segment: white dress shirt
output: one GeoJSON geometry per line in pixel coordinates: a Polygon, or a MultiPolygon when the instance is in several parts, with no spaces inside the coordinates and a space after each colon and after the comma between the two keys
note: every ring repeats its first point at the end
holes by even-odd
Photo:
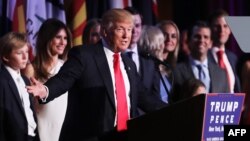
{"type": "Polygon", "coordinates": [[[139,60],[138,47],[136,43],[135,47],[127,49],[126,52],[133,52],[132,57],[132,59],[136,65],[137,71],[139,74],[140,70],[139,72],[140,66],[139,60]]]}
{"type": "Polygon", "coordinates": [[[206,59],[202,62],[199,61],[194,59],[190,56],[189,59],[191,66],[193,72],[196,79],[198,79],[203,82],[206,88],[206,93],[208,93],[210,89],[211,79],[209,74],[208,63],[208,59],[206,59]],[[197,67],[197,65],[200,65],[202,70],[201,70],[202,72],[202,76],[204,77],[200,78],[199,77],[199,71],[197,67]]]}
{"type": "Polygon", "coordinates": [[[20,74],[20,70],[17,71],[7,66],[5,66],[8,71],[13,79],[17,87],[19,93],[23,108],[24,108],[25,114],[27,120],[28,126],[28,135],[33,136],[37,135],[34,132],[37,126],[37,125],[34,119],[33,112],[30,107],[30,103],[29,94],[26,89],[25,87],[26,85],[23,79],[20,74]]]}
{"type": "MultiPolygon", "coordinates": [[[[115,91],[115,81],[113,65],[113,58],[114,52],[111,51],[108,47],[107,43],[103,40],[102,41],[104,46],[104,50],[108,63],[109,66],[112,79],[113,89],[115,102],[116,108],[117,110],[117,103],[115,91]]],[[[120,58],[120,67],[123,77],[125,85],[126,92],[126,96],[128,108],[129,118],[130,116],[130,107],[131,107],[129,94],[130,90],[130,84],[127,73],[125,69],[125,66],[122,60],[121,55],[120,58]]],[[[116,114],[114,126],[116,126],[117,122],[116,124],[117,118],[117,111],[116,114]]],[[[121,54],[120,52],[119,55],[121,54]]]]}

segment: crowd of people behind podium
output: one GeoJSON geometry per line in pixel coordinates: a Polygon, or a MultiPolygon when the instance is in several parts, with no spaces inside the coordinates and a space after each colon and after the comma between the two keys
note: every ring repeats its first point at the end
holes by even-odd
{"type": "Polygon", "coordinates": [[[87,22],[83,33],[82,46],[73,47],[71,34],[67,26],[59,20],[49,19],[42,24],[37,35],[35,60],[29,61],[28,56],[28,50],[29,44],[24,33],[10,32],[0,38],[0,141],[65,141],[77,139],[98,141],[115,140],[126,140],[126,129],[117,132],[118,123],[117,102],[115,75],[113,71],[112,55],[117,53],[120,57],[121,72],[124,79],[129,119],[154,111],[172,104],[201,94],[214,93],[246,93],[240,124],[250,124],[250,54],[246,53],[240,56],[229,50],[226,44],[232,33],[225,19],[227,12],[221,9],[214,12],[207,21],[197,21],[188,29],[180,31],[177,25],[171,20],[164,20],[155,25],[143,25],[143,18],[137,10],[132,7],[127,7],[123,9],[113,9],[106,12],[101,19],[92,19],[87,22]]]}

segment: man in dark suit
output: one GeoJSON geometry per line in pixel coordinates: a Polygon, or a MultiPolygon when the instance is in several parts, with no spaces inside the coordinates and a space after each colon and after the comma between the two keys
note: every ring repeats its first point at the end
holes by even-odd
{"type": "Polygon", "coordinates": [[[228,16],[228,13],[225,11],[220,9],[220,10],[215,11],[211,16],[209,20],[212,32],[213,41],[213,45],[211,50],[208,54],[208,58],[214,63],[218,64],[222,69],[226,70],[228,83],[230,90],[230,92],[240,92],[241,88],[239,78],[236,72],[236,66],[238,59],[236,55],[233,52],[229,51],[225,44],[228,40],[231,33],[231,31],[227,23],[226,24],[225,16],[228,16]],[[218,56],[220,52],[221,52],[223,63],[224,61],[225,66],[226,67],[223,67],[224,65],[220,65],[219,60],[220,57],[218,56]]]}
{"type": "Polygon", "coordinates": [[[191,52],[189,59],[185,62],[178,64],[175,70],[174,71],[174,77],[175,81],[174,90],[175,100],[179,100],[182,99],[182,94],[178,91],[182,89],[181,88],[184,82],[191,78],[195,78],[200,80],[205,84],[206,88],[206,92],[211,92],[215,93],[218,92],[222,93],[225,92],[229,92],[229,88],[227,84],[226,74],[225,71],[220,68],[215,64],[210,61],[207,57],[207,53],[209,49],[211,46],[212,41],[211,40],[211,32],[210,28],[206,23],[201,21],[202,22],[197,22],[191,29],[189,32],[188,41],[189,39],[189,45],[191,52]]]}
{"type": "MultiPolygon", "coordinates": [[[[138,46],[138,42],[141,35],[142,27],[142,19],[140,14],[137,10],[132,7],[126,7],[125,10],[126,10],[131,14],[132,14],[134,21],[134,26],[131,39],[131,42],[128,48],[126,49],[125,54],[131,58],[134,62],[136,66],[138,74],[139,74],[142,84],[140,85],[144,85],[145,88],[148,93],[160,99],[159,92],[160,85],[159,83],[160,79],[158,76],[157,68],[158,69],[155,65],[155,63],[152,59],[148,58],[144,55],[143,55],[141,51],[140,46],[138,46]]],[[[145,113],[139,109],[140,113],[141,114],[145,113]]]]}
{"type": "Polygon", "coordinates": [[[20,70],[25,68],[28,61],[28,47],[26,35],[14,32],[9,32],[1,38],[0,45],[1,43],[0,49],[0,53],[2,64],[0,64],[0,99],[0,141],[39,141],[39,138],[37,130],[36,117],[34,112],[34,108],[32,95],[28,94],[24,86],[29,84],[29,80],[25,77],[20,74],[20,70]]]}
{"type": "Polygon", "coordinates": [[[129,45],[131,38],[133,26],[133,19],[131,14],[124,10],[120,9],[111,9],[104,14],[102,18],[101,29],[102,41],[96,45],[89,47],[85,47],[73,48],[69,53],[68,59],[62,67],[58,74],[50,79],[45,84],[45,86],[33,79],[32,80],[34,85],[27,88],[30,93],[41,98],[43,102],[52,100],[67,91],[68,91],[68,106],[60,137],[60,141],[83,140],[126,140],[126,137],[120,137],[122,131],[126,131],[126,127],[120,130],[118,127],[120,126],[119,121],[125,121],[128,119],[120,120],[119,107],[119,95],[116,77],[117,76],[114,63],[117,59],[113,58],[113,56],[117,56],[121,57],[120,61],[120,70],[125,87],[126,101],[128,109],[122,111],[128,114],[128,118],[132,118],[137,116],[137,107],[138,105],[146,111],[152,111],[166,105],[156,99],[155,101],[139,92],[141,84],[138,87],[138,77],[135,64],[126,55],[119,53],[126,50],[129,45]]]}

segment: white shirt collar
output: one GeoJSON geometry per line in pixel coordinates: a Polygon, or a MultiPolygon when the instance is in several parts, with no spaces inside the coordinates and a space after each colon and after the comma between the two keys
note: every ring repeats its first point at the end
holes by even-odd
{"type": "MultiPolygon", "coordinates": [[[[110,48],[106,42],[106,41],[102,39],[102,41],[104,49],[105,54],[108,60],[108,61],[113,62],[113,58],[114,52],[110,50],[110,48]]],[[[120,51],[119,54],[120,56],[120,51]]]]}
{"type": "Polygon", "coordinates": [[[225,51],[225,49],[224,48],[212,47],[211,49],[213,53],[216,53],[220,50],[225,51]]]}
{"type": "Polygon", "coordinates": [[[132,48],[127,48],[125,52],[130,52],[131,51],[136,54],[138,54],[138,45],[136,43],[135,46],[132,48]]]}
{"type": "Polygon", "coordinates": [[[17,78],[21,77],[20,70],[15,70],[12,68],[6,65],[5,66],[5,67],[15,81],[16,79],[17,78]]]}
{"type": "Polygon", "coordinates": [[[201,65],[205,67],[208,67],[208,59],[207,58],[202,62],[198,61],[200,60],[196,60],[191,56],[190,55],[189,59],[192,65],[201,65]]]}

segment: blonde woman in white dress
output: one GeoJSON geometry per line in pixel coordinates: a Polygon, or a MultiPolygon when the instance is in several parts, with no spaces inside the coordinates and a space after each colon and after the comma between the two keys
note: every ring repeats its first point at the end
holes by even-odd
{"type": "MultiPolygon", "coordinates": [[[[47,19],[41,26],[38,33],[36,45],[36,55],[34,59],[31,64],[27,65],[27,68],[23,71],[26,76],[30,77],[34,77],[43,83],[47,81],[49,78],[58,73],[66,58],[68,52],[71,47],[71,35],[68,29],[65,24],[60,21],[56,19],[47,19]]],[[[37,102],[36,105],[36,111],[38,123],[38,130],[41,141],[58,141],[59,139],[60,133],[65,116],[67,107],[67,102],[68,94],[64,94],[47,104],[42,105],[37,102]]]]}

